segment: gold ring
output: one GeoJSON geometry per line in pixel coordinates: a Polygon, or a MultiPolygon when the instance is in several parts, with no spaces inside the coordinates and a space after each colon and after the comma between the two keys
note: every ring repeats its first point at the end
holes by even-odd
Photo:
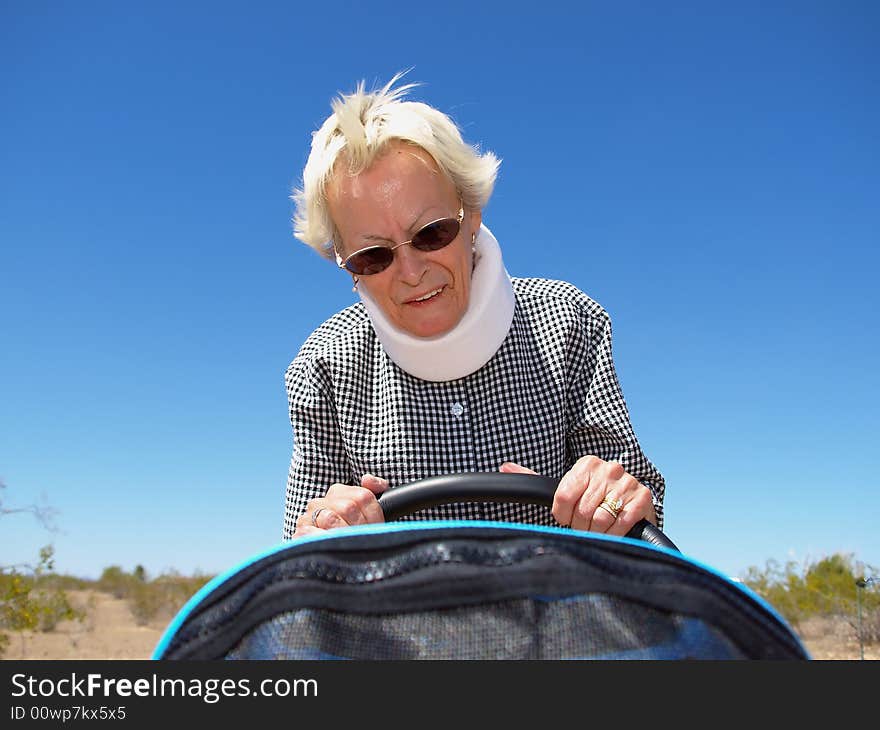
{"type": "Polygon", "coordinates": [[[320,513],[328,508],[320,507],[315,509],[312,514],[312,518],[311,518],[313,526],[317,527],[317,521],[320,513]]]}
{"type": "Polygon", "coordinates": [[[616,521],[623,506],[623,501],[619,498],[610,498],[606,495],[599,507],[603,509],[615,518],[616,521]]]}

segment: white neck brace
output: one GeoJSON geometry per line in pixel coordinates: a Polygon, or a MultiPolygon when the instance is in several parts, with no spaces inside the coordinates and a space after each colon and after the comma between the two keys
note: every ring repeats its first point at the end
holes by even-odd
{"type": "Polygon", "coordinates": [[[482,224],[476,239],[476,264],[473,270],[468,308],[459,323],[448,332],[435,337],[423,338],[406,333],[391,323],[364,288],[357,289],[378,338],[389,357],[406,372],[420,379],[437,382],[455,380],[471,374],[487,363],[500,347],[508,333],[513,320],[514,306],[514,295],[510,278],[504,267],[498,242],[486,226],[482,224]]]}

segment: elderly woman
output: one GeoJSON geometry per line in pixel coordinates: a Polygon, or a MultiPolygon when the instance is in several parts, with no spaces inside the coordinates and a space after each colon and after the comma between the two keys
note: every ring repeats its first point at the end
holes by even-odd
{"type": "Polygon", "coordinates": [[[295,235],[350,275],[360,301],[329,318],[308,337],[285,374],[295,444],[287,484],[284,538],[384,520],[377,496],[387,489],[431,476],[486,471],[537,473],[559,479],[552,506],[494,503],[456,503],[427,509],[403,519],[481,519],[555,525],[622,536],[642,518],[662,527],[663,477],[643,453],[633,431],[612,360],[610,319],[601,306],[570,283],[536,278],[510,278],[503,264],[501,246],[481,218],[494,186],[499,159],[465,143],[452,119],[430,106],[405,99],[411,85],[393,88],[400,74],[382,89],[366,93],[363,84],[332,102],[333,112],[314,135],[300,190],[296,191],[295,235]]]}

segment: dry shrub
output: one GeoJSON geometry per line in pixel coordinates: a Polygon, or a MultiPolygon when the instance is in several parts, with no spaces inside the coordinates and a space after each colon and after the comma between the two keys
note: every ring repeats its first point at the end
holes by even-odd
{"type": "Polygon", "coordinates": [[[832,639],[843,644],[857,639],[857,634],[847,616],[829,616],[817,614],[803,619],[798,623],[797,632],[801,639],[810,641],[832,639]]]}
{"type": "Polygon", "coordinates": [[[109,594],[118,599],[128,598],[134,589],[138,581],[133,574],[126,573],[120,566],[115,565],[105,568],[100,577],[96,586],[98,590],[109,594]]]}
{"type": "Polygon", "coordinates": [[[168,620],[173,617],[186,602],[204,585],[210,580],[211,576],[202,575],[184,576],[174,573],[162,575],[152,581],[141,583],[136,591],[129,598],[129,604],[136,621],[140,626],[156,619],[168,620]]]}
{"type": "Polygon", "coordinates": [[[138,625],[145,625],[155,620],[167,620],[173,617],[189,598],[210,580],[211,576],[198,574],[191,576],[182,576],[175,572],[163,574],[151,580],[147,579],[146,571],[139,565],[132,573],[127,573],[118,566],[110,566],[104,570],[97,584],[98,589],[126,601],[138,625]]]}
{"type": "Polygon", "coordinates": [[[880,611],[875,610],[863,614],[860,627],[861,631],[861,638],[865,645],[880,643],[880,611]]]}

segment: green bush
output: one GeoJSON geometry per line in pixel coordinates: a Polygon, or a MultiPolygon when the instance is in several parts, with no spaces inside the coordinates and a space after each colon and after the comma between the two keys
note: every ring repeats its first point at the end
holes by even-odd
{"type": "MultiPolygon", "coordinates": [[[[15,631],[31,630],[52,631],[61,620],[82,620],[85,614],[72,606],[64,589],[60,586],[58,577],[50,572],[53,566],[53,550],[49,545],[40,550],[40,561],[36,567],[26,572],[16,568],[0,569],[0,628],[15,631]]],[[[0,657],[9,643],[8,635],[0,630],[0,657]]]]}
{"type": "Polygon", "coordinates": [[[867,574],[878,573],[875,567],[857,565],[852,555],[837,553],[808,564],[802,569],[791,562],[782,567],[775,561],[769,561],[763,570],[751,566],[742,581],[766,600],[794,627],[811,616],[843,616],[851,625],[856,626],[860,604],[862,619],[862,639],[867,643],[880,641],[880,591],[867,587],[858,587],[857,582],[867,574]]]}

